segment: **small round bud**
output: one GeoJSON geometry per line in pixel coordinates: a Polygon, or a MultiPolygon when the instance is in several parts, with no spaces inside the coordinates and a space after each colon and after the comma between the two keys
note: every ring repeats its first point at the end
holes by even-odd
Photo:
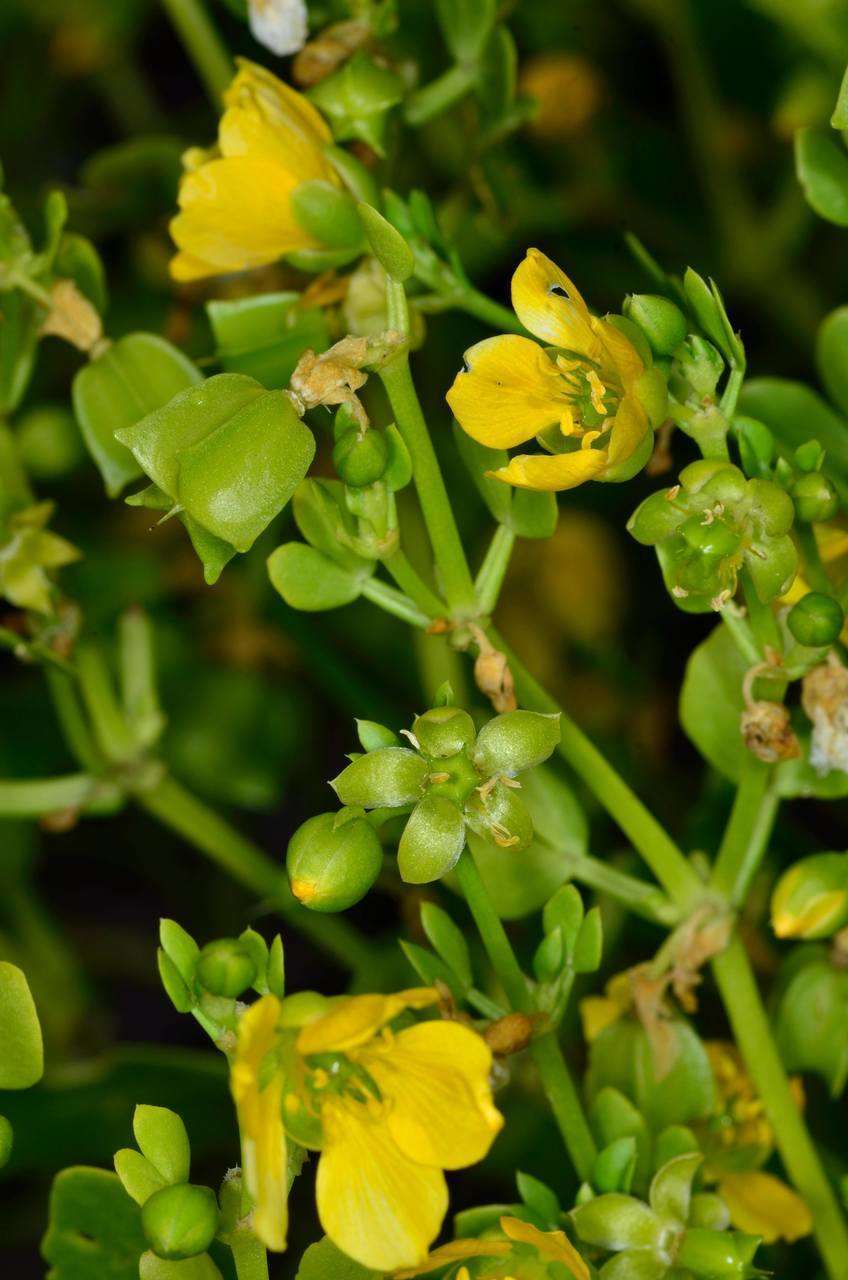
{"type": "Polygon", "coordinates": [[[697,335],[689,335],[676,351],[672,372],[672,380],[681,379],[685,385],[679,391],[678,398],[687,399],[687,388],[698,398],[713,395],[724,368],[724,361],[717,349],[707,340],[697,335]]]}
{"type": "Polygon", "coordinates": [[[143,1231],[153,1252],[163,1259],[178,1260],[189,1258],[205,1252],[213,1241],[218,1228],[219,1214],[215,1195],[211,1189],[186,1183],[161,1188],[143,1204],[141,1216],[143,1231]]]}
{"type": "Polygon", "coordinates": [[[339,477],[348,485],[355,488],[362,488],[380,479],[384,473],[388,462],[388,447],[384,435],[381,431],[370,429],[361,432],[355,427],[344,433],[335,445],[333,452],[333,461],[339,477]]]}
{"type": "Polygon", "coordinates": [[[818,471],[799,476],[792,487],[792,497],[797,518],[804,523],[821,522],[834,518],[839,509],[838,497],[830,482],[818,471]]]}
{"type": "Polygon", "coordinates": [[[446,706],[431,709],[420,716],[413,723],[412,732],[424,753],[430,757],[445,758],[455,755],[472,744],[476,736],[475,724],[468,712],[458,707],[446,706]]]}
{"type": "Polygon", "coordinates": [[[256,978],[256,966],[253,958],[242,944],[234,939],[221,939],[210,943],[201,950],[197,965],[196,975],[202,986],[213,995],[229,998],[238,998],[256,978]]]}
{"type": "Polygon", "coordinates": [[[829,937],[848,922],[848,854],[828,852],[803,858],[782,875],[774,891],[771,902],[771,921],[777,937],[809,940],[829,937]]]}
{"type": "Polygon", "coordinates": [[[13,1132],[12,1127],[8,1119],[4,1116],[0,1115],[0,1169],[8,1162],[11,1155],[13,1144],[13,1132]]]}
{"type": "Polygon", "coordinates": [[[344,814],[324,813],[308,820],[292,835],[287,852],[287,869],[293,894],[305,906],[320,912],[335,912],[345,910],[360,900],[372,886],[382,866],[382,850],[376,830],[362,817],[348,817],[344,814]]]}
{"type": "Polygon", "coordinates": [[[829,645],[837,640],[842,630],[845,619],[844,611],[838,601],[831,596],[818,592],[809,592],[794,605],[787,617],[787,625],[794,639],[803,645],[813,647],[829,645]]]}
{"type": "Polygon", "coordinates": [[[85,451],[77,425],[72,414],[61,406],[43,406],[27,412],[19,423],[17,431],[17,446],[26,470],[37,480],[49,481],[59,479],[74,470],[85,456],[85,451]]]}
{"type": "Polygon", "coordinates": [[[686,336],[687,326],[684,314],[673,302],[659,295],[635,294],[628,297],[624,302],[623,311],[626,316],[639,326],[646,337],[653,351],[658,355],[671,355],[686,336]]]}

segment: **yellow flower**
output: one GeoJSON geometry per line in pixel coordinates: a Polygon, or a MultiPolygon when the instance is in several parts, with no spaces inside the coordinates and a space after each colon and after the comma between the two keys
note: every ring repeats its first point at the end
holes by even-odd
{"type": "MultiPolygon", "coordinates": [[[[491,1237],[458,1239],[441,1246],[432,1252],[417,1266],[395,1272],[394,1280],[409,1280],[455,1263],[475,1259],[500,1259],[494,1266],[484,1265],[475,1275],[475,1280],[494,1280],[497,1276],[510,1280],[522,1280],[525,1275],[534,1279],[545,1274],[545,1264],[554,1262],[563,1264],[575,1280],[589,1280],[590,1274],[587,1264],[562,1231],[543,1231],[520,1219],[504,1215],[498,1223],[505,1239],[491,1237]],[[530,1267],[524,1266],[516,1255],[515,1245],[531,1246],[536,1256],[530,1267]]],[[[469,1280],[469,1270],[461,1265],[456,1272],[456,1280],[469,1280]]]]}
{"type": "Polygon", "coordinates": [[[637,391],[646,368],[634,345],[610,320],[593,317],[572,281],[540,251],[531,248],[512,278],[512,303],[521,324],[554,351],[519,335],[500,335],[480,342],[465,352],[466,369],[458,374],[446,398],[460,426],[476,441],[497,449],[509,449],[539,436],[552,455],[518,455],[493,475],[517,487],[541,490],[569,489],[589,479],[625,479],[648,461],[652,437],[648,415],[637,391]]]}
{"type": "MultiPolygon", "coordinates": [[[[732,1224],[742,1231],[762,1236],[767,1244],[781,1238],[793,1242],[812,1230],[812,1218],[806,1203],[780,1179],[758,1168],[770,1155],[774,1145],[774,1133],[761,1100],[735,1046],[724,1042],[707,1042],[705,1046],[716,1083],[718,1100],[716,1111],[701,1136],[707,1159],[705,1175],[713,1181],[730,1214],[732,1224]]],[[[799,1082],[792,1081],[798,1106],[803,1105],[803,1094],[799,1082]]]]}
{"type": "Polygon", "coordinates": [[[317,241],[296,222],[290,197],[300,184],[317,178],[338,188],[340,181],[323,153],[332,136],[323,118],[307,99],[257,64],[240,59],[238,72],[224,95],[225,111],[220,121],[217,152],[203,157],[196,148],[189,150],[179,192],[180,213],[171,221],[170,231],[179,251],[170,264],[174,279],[184,281],[266,265],[293,251],[318,247],[317,241]]]}
{"type": "Polygon", "coordinates": [[[279,1027],[280,1004],[269,995],[259,1000],[241,1019],[233,1080],[243,1138],[248,1188],[256,1203],[254,1223],[258,1236],[273,1249],[285,1247],[285,1204],[280,1192],[280,1105],[285,1126],[300,1143],[320,1149],[316,1186],[318,1210],[324,1231],[344,1252],[367,1267],[383,1271],[419,1263],[438,1232],[449,1203],[443,1170],[464,1167],[483,1158],[503,1123],[493,1104],[489,1082],[492,1055],[482,1038],[465,1026],[448,1021],[423,1021],[394,1031],[389,1024],[405,1011],[431,1006],[439,999],[436,990],[421,987],[391,995],[370,995],[342,998],[326,1013],[294,1033],[279,1027]],[[266,1140],[256,1126],[269,1125],[274,1138],[266,1140]]]}
{"type": "Polygon", "coordinates": [[[588,1043],[592,1043],[604,1030],[629,1012],[633,1005],[632,986],[629,972],[625,971],[612,976],[606,984],[604,996],[589,996],[580,1001],[579,1008],[584,1037],[588,1043]]]}

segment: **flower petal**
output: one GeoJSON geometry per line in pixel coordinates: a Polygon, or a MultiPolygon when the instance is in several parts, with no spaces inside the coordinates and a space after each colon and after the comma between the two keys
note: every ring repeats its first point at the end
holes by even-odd
{"type": "Polygon", "coordinates": [[[326,1142],[319,1161],[316,1183],[316,1197],[319,1217],[325,1232],[341,1250],[364,1266],[384,1272],[415,1266],[423,1260],[431,1243],[437,1235],[448,1206],[447,1188],[442,1171],[414,1163],[399,1150],[386,1128],[379,1107],[374,1111],[363,1105],[333,1099],[321,1110],[326,1142]]]}
{"type": "Polygon", "coordinates": [[[500,1227],[510,1240],[533,1246],[540,1258],[547,1262],[562,1262],[577,1280],[589,1280],[590,1276],[589,1267],[562,1230],[545,1232],[522,1220],[505,1216],[500,1219],[500,1227]]]}
{"type": "Polygon", "coordinates": [[[219,145],[224,156],[250,155],[253,159],[264,159],[274,163],[299,182],[314,179],[323,179],[340,184],[335,171],[324,156],[323,148],[332,141],[332,134],[324,119],[308,99],[284,83],[266,69],[246,60],[239,60],[239,70],[225,95],[226,110],[219,123],[219,145]]]}
{"type": "Polygon", "coordinates": [[[547,491],[555,491],[573,488],[586,481],[597,478],[607,466],[607,453],[604,449],[581,448],[568,453],[553,455],[518,455],[512,458],[507,466],[492,473],[496,478],[520,488],[547,491]]]}
{"type": "Polygon", "coordinates": [[[590,313],[582,296],[568,276],[538,249],[531,248],[513,275],[512,284],[512,304],[518,318],[529,331],[545,342],[597,360],[601,352],[601,343],[593,325],[590,313]]]}
{"type": "Polygon", "coordinates": [[[615,466],[631,457],[643,442],[649,430],[649,424],[646,412],[639,401],[632,395],[625,395],[622,399],[614,419],[609,438],[609,443],[607,452],[609,466],[615,466]]]}
{"type": "Polygon", "coordinates": [[[377,1048],[362,1059],[390,1107],[385,1124],[400,1149],[417,1163],[449,1169],[465,1167],[485,1157],[504,1120],[493,1104],[489,1078],[493,1055],[479,1034],[453,1021],[428,1021],[400,1031],[384,1048],[377,1048]]]}
{"type": "Polygon", "coordinates": [[[777,1177],[759,1170],[723,1173],[718,1186],[721,1197],[725,1200],[733,1225],[744,1232],[762,1236],[766,1244],[782,1239],[792,1242],[810,1233],[812,1229],[812,1216],[805,1202],[788,1186],[777,1177]]]}
{"type": "Polygon", "coordinates": [[[363,1045],[376,1036],[382,1027],[406,1009],[422,1009],[435,1003],[440,999],[435,988],[414,988],[391,994],[373,994],[345,997],[339,1000],[329,1012],[303,1028],[298,1036],[297,1051],[304,1056],[325,1052],[347,1052],[363,1045]]]}
{"type": "Polygon", "coordinates": [[[621,1007],[616,1001],[606,996],[588,996],[580,1001],[579,1008],[584,1038],[590,1044],[609,1026],[616,1022],[622,1015],[621,1007]]]}
{"type": "Polygon", "coordinates": [[[605,351],[600,358],[603,379],[604,374],[614,374],[625,388],[644,372],[644,362],[630,339],[606,319],[593,319],[592,325],[605,351]]]}
{"type": "Polygon", "coordinates": [[[181,252],[175,261],[181,278],[187,278],[186,272],[196,271],[200,263],[209,264],[209,274],[235,271],[274,262],[284,253],[300,248],[312,247],[314,242],[295,221],[289,200],[296,181],[279,167],[266,161],[238,157],[212,161],[185,175],[180,185],[179,200],[181,211],[170,223],[171,235],[181,252]]]}
{"type": "Polygon", "coordinates": [[[502,335],[480,341],[465,352],[466,370],[458,374],[446,398],[460,426],[474,439],[493,448],[508,448],[533,438],[543,428],[559,421],[565,407],[564,384],[553,363],[537,343],[517,335],[502,335]]]}
{"type": "Polygon", "coordinates": [[[270,1250],[285,1250],[288,1220],[286,1140],[281,1118],[283,1076],[278,1071],[262,1088],[260,1081],[263,1059],[275,1046],[280,1004],[276,997],[268,995],[261,998],[242,1015],[238,1025],[238,1042],[231,1074],[231,1090],[236,1106],[242,1146],[242,1161],[247,1188],[254,1202],[253,1225],[256,1235],[270,1250]]]}

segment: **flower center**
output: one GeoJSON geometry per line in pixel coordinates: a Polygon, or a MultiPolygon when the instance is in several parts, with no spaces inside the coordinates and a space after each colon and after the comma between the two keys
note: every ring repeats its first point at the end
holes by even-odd
{"type": "Polygon", "coordinates": [[[621,388],[610,381],[605,381],[592,363],[585,359],[577,359],[564,355],[557,355],[555,362],[561,376],[568,408],[562,419],[561,428],[564,435],[582,435],[587,431],[598,432],[608,429],[619,405],[622,393],[621,388]]]}

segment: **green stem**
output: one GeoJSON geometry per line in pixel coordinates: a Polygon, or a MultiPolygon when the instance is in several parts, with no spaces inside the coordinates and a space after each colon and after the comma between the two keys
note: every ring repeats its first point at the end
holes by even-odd
{"type": "Polygon", "coordinates": [[[507,571],[515,540],[515,533],[504,525],[498,525],[475,580],[475,589],[480,615],[489,616],[495,608],[502,584],[507,571]]]}
{"type": "Polygon", "coordinates": [[[362,587],[362,595],[396,617],[414,627],[423,628],[429,624],[430,617],[424,613],[405,595],[379,579],[371,576],[362,587]]]}
{"type": "Polygon", "coordinates": [[[473,316],[497,331],[525,335],[527,331],[512,310],[492,299],[468,283],[451,294],[451,306],[473,316]]]}
{"type": "Polygon", "coordinates": [[[570,853],[566,851],[563,855],[563,865],[569,877],[615,899],[634,913],[657,924],[672,927],[680,922],[680,912],[663,891],[657,887],[619,870],[600,859],[587,855],[570,853]]]}
{"type": "Polygon", "coordinates": [[[267,1254],[266,1248],[257,1238],[251,1230],[240,1228],[235,1231],[230,1238],[230,1243],[237,1280],[268,1280],[269,1274],[267,1254]]]}
{"type": "MultiPolygon", "coordinates": [[[[596,1149],[578,1094],[569,1073],[555,1031],[548,1031],[531,1041],[530,1052],[538,1071],[542,1085],[575,1168],[581,1180],[589,1181],[593,1173],[596,1149]]],[[[470,851],[466,848],[457,865],[456,874],[486,951],[512,1008],[528,1014],[535,1013],[533,997],[499,917],[486,890],[470,851]]]]}
{"type": "Polygon", "coordinates": [[[403,551],[399,549],[383,561],[386,568],[402,591],[425,613],[431,618],[443,616],[447,610],[445,604],[424,581],[411,564],[403,551]]]}
{"type": "Polygon", "coordinates": [[[770,791],[773,774],[773,768],[761,762],[750,752],[746,752],[742,766],[742,772],[730,816],[715,863],[711,880],[712,887],[730,900],[735,908],[744,901],[745,894],[764,853],[778,804],[778,797],[770,791]]]}
{"type": "Polygon", "coordinates": [[[407,123],[415,127],[428,121],[446,110],[464,97],[471,89],[476,79],[477,69],[474,65],[457,65],[451,67],[434,80],[416,91],[407,99],[404,109],[404,115],[407,123]]]}
{"type": "Polygon", "coordinates": [[[136,754],[138,746],[134,735],[128,727],[125,717],[118,703],[110,671],[103,656],[95,646],[89,643],[79,647],[77,653],[77,668],[82,698],[90,719],[97,745],[109,763],[120,763],[126,761],[136,754]]]}
{"type": "Polygon", "coordinates": [[[733,601],[721,607],[721,614],[723,621],[730,632],[740,652],[749,666],[757,665],[761,660],[762,656],[754,640],[748,622],[740,609],[733,601]]]}
{"type": "Polygon", "coordinates": [[[764,603],[760,600],[755,587],[748,573],[743,571],[741,579],[749,622],[762,656],[764,656],[767,648],[775,649],[779,654],[782,650],[780,631],[770,604],[764,603]]]}
{"type": "Polygon", "coordinates": [[[96,774],[104,768],[104,761],[95,743],[79,702],[74,679],[66,674],[47,666],[45,673],[59,723],[66,742],[77,763],[86,771],[96,774]]]}
{"type": "Polygon", "coordinates": [[[473,615],[475,607],[474,587],[440,468],[427,428],[409,368],[408,358],[405,354],[378,371],[388,396],[397,426],[412,458],[416,486],[424,518],[449,607],[461,614],[473,615]]]}
{"type": "Polygon", "coordinates": [[[163,5],[202,81],[215,110],[220,110],[222,96],[233,77],[234,69],[232,60],[207,14],[200,0],[162,0],[163,5]]]}
{"type": "Polygon", "coordinates": [[[138,793],[135,798],[139,805],[206,855],[235,880],[260,897],[271,902],[283,918],[349,969],[365,968],[373,958],[370,946],[347,922],[337,917],[313,914],[298,904],[291,893],[284,871],[251,842],[172,778],[166,775],[155,787],[138,793]]]}
{"type": "Polygon", "coordinates": [[[804,576],[812,589],[828,595],[833,594],[833,586],[823,565],[812,525],[803,523],[796,519],[794,530],[797,541],[802,553],[804,565],[804,576]]]}
{"type": "Polygon", "coordinates": [[[848,1232],[834,1192],[824,1172],[794,1096],[772,1037],[771,1030],[744,947],[738,937],[734,937],[725,951],[713,960],[712,967],[737,1043],[766,1110],[787,1173],[813,1215],[814,1231],[825,1265],[832,1280],[844,1280],[848,1272],[848,1232]]]}
{"type": "Polygon", "coordinates": [[[566,713],[532,676],[495,630],[490,628],[489,637],[499,650],[505,653],[515,681],[516,692],[522,705],[531,710],[560,714],[561,736],[558,752],[570,767],[582,780],[617,823],[678,906],[689,907],[703,891],[703,885],[694,869],[676,844],[615,770],[566,713]]]}
{"type": "Polygon", "coordinates": [[[77,773],[59,777],[30,780],[0,781],[0,815],[4,818],[31,818],[68,809],[79,809],[90,801],[97,787],[97,780],[89,774],[77,773]]]}

